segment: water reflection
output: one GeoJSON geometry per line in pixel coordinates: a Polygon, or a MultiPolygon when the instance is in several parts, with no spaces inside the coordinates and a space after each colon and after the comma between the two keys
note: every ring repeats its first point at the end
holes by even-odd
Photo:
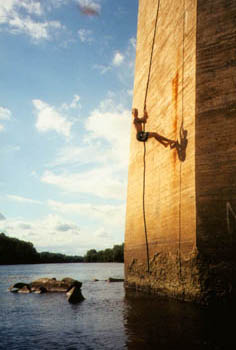
{"type": "Polygon", "coordinates": [[[126,347],[128,350],[171,349],[185,349],[192,350],[209,349],[213,350],[226,349],[231,349],[236,343],[234,332],[235,332],[235,325],[233,321],[235,313],[235,311],[227,307],[225,308],[205,309],[192,304],[163,300],[147,296],[134,295],[126,294],[125,303],[124,324],[126,329],[127,339],[126,347]]]}

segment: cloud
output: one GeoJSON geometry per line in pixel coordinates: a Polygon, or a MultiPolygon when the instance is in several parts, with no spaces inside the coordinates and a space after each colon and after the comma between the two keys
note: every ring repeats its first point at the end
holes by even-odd
{"type": "Polygon", "coordinates": [[[104,249],[104,247],[111,247],[115,244],[119,243],[123,241],[123,236],[103,225],[99,226],[92,232],[85,227],[80,227],[77,223],[56,214],[49,214],[48,216],[39,218],[38,220],[34,220],[28,221],[21,218],[12,218],[1,221],[1,230],[10,237],[15,237],[19,239],[32,242],[38,251],[45,251],[58,252],[66,254],[80,255],[84,255],[86,251],[92,248],[99,249],[104,249]]]}
{"type": "Polygon", "coordinates": [[[86,15],[94,16],[95,15],[99,15],[101,11],[101,6],[97,1],[89,0],[78,0],[78,4],[81,12],[86,15]]]}
{"type": "Polygon", "coordinates": [[[110,63],[106,64],[94,64],[93,69],[99,70],[101,74],[104,74],[112,70],[116,69],[118,76],[122,82],[131,86],[133,82],[134,66],[135,62],[136,46],[136,39],[134,38],[130,38],[128,42],[126,50],[123,52],[118,51],[114,52],[110,63]]]}
{"type": "Polygon", "coordinates": [[[32,225],[23,223],[21,223],[20,222],[19,227],[25,230],[29,230],[32,229],[32,225]]]}
{"type": "Polygon", "coordinates": [[[48,206],[54,211],[61,214],[65,215],[69,214],[74,215],[81,217],[85,217],[90,218],[91,221],[95,219],[101,222],[105,225],[113,228],[114,229],[121,226],[122,222],[121,217],[123,217],[125,212],[125,204],[118,204],[114,205],[110,204],[103,204],[81,203],[70,203],[60,202],[52,200],[48,200],[48,206]]]}
{"type": "Polygon", "coordinates": [[[112,67],[108,65],[107,66],[105,65],[95,64],[94,66],[93,64],[93,69],[95,69],[99,70],[102,75],[106,73],[112,69],[112,67]]]}
{"type": "Polygon", "coordinates": [[[11,111],[8,109],[0,106],[0,120],[10,120],[11,116],[11,111]]]}
{"type": "Polygon", "coordinates": [[[14,195],[12,195],[8,194],[7,197],[8,199],[13,201],[22,203],[37,204],[42,204],[42,202],[37,200],[32,199],[20,196],[14,195]]]}
{"type": "Polygon", "coordinates": [[[91,113],[86,122],[86,128],[90,133],[91,142],[94,140],[105,140],[109,145],[107,155],[109,159],[112,163],[116,163],[117,167],[121,167],[123,168],[128,166],[129,149],[130,135],[130,111],[126,109],[120,105],[115,105],[112,99],[107,99],[101,103],[98,109],[96,109],[91,113]]]}
{"type": "Polygon", "coordinates": [[[9,20],[9,24],[11,28],[11,33],[16,34],[24,33],[32,37],[32,38],[37,40],[42,39],[47,39],[47,40],[51,38],[50,32],[51,30],[60,29],[62,28],[62,25],[57,21],[41,22],[37,22],[33,20],[29,17],[25,18],[16,17],[14,18],[9,20]]]}
{"type": "Polygon", "coordinates": [[[132,37],[132,39],[131,37],[129,41],[131,45],[135,50],[136,48],[136,38],[132,37]]]}
{"type": "Polygon", "coordinates": [[[48,216],[40,218],[37,220],[28,221],[21,218],[13,218],[2,221],[1,226],[2,231],[13,237],[32,242],[38,251],[46,250],[69,253],[77,254],[79,250],[85,252],[87,247],[91,242],[87,236],[88,243],[86,246],[86,239],[80,236],[80,229],[76,223],[54,214],[49,214],[48,216]]]}
{"type": "Polygon", "coordinates": [[[52,167],[63,165],[67,165],[80,164],[80,165],[93,164],[105,163],[108,159],[105,150],[102,153],[101,149],[101,145],[99,142],[87,143],[83,144],[81,141],[81,146],[67,145],[58,151],[58,153],[55,159],[52,163],[47,166],[52,167]]]}
{"type": "Polygon", "coordinates": [[[130,112],[121,105],[115,104],[111,96],[100,103],[99,107],[91,112],[89,116],[84,123],[85,135],[80,141],[80,145],[69,145],[59,150],[55,160],[50,166],[50,168],[65,165],[82,165],[87,167],[81,168],[79,172],[65,170],[45,170],[41,177],[42,182],[57,187],[66,193],[80,193],[87,194],[106,199],[124,200],[126,188],[129,151],[130,133],[130,112]]]}
{"type": "MultiPolygon", "coordinates": [[[[0,121],[9,121],[11,118],[11,111],[8,109],[4,107],[0,106],[0,121]]],[[[0,124],[0,132],[4,130],[4,128],[5,130],[4,125],[0,124]]]]}
{"type": "Polygon", "coordinates": [[[76,225],[68,224],[60,224],[58,225],[54,228],[58,231],[65,232],[75,229],[77,229],[77,226],[76,225]]]}
{"type": "Polygon", "coordinates": [[[124,181],[120,179],[112,172],[111,168],[107,167],[102,167],[98,168],[95,168],[91,170],[77,173],[66,172],[59,174],[57,174],[51,171],[45,171],[41,178],[41,182],[56,186],[65,192],[72,193],[85,193],[102,198],[113,199],[124,199],[124,181]]]}
{"type": "Polygon", "coordinates": [[[78,34],[80,39],[82,43],[89,43],[93,41],[92,35],[92,31],[90,30],[84,29],[80,29],[79,31],[78,29],[78,34]]]}
{"type": "Polygon", "coordinates": [[[42,5],[41,1],[23,0],[5,0],[0,2],[0,24],[3,29],[13,34],[25,34],[29,36],[36,41],[43,39],[49,40],[55,32],[64,28],[59,21],[40,21],[40,17],[44,15],[45,17],[45,10],[42,5]]]}
{"type": "Polygon", "coordinates": [[[72,102],[70,104],[64,103],[62,105],[62,109],[68,110],[70,109],[74,109],[79,107],[80,108],[81,106],[79,102],[80,100],[80,96],[76,94],[73,97],[72,102]]]}
{"type": "Polygon", "coordinates": [[[5,216],[1,213],[0,214],[0,221],[6,220],[5,216]]]}
{"type": "Polygon", "coordinates": [[[69,137],[72,125],[72,122],[67,120],[67,118],[59,113],[54,107],[49,105],[41,100],[36,99],[32,101],[35,108],[36,116],[37,120],[36,123],[36,127],[38,131],[43,132],[54,131],[66,137],[69,137]]]}
{"type": "Polygon", "coordinates": [[[114,66],[119,66],[123,63],[124,59],[124,54],[123,56],[120,52],[116,52],[114,55],[112,63],[114,66]]]}

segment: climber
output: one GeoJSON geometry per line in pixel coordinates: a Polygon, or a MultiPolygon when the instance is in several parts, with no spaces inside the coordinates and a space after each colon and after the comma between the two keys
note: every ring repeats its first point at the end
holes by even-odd
{"type": "Polygon", "coordinates": [[[138,141],[142,142],[146,142],[148,139],[153,137],[165,147],[169,145],[171,149],[175,148],[176,146],[176,141],[168,139],[163,136],[162,136],[155,132],[145,132],[144,129],[144,124],[146,123],[148,116],[146,109],[145,107],[144,110],[144,116],[141,118],[138,117],[138,109],[134,108],[132,109],[133,121],[134,125],[136,129],[137,133],[136,137],[138,141]]]}

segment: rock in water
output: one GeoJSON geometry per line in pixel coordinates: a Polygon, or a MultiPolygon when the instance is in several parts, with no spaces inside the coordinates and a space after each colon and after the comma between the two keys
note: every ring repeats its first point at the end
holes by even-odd
{"type": "Polygon", "coordinates": [[[108,280],[108,282],[124,282],[124,279],[113,278],[109,277],[108,280]]]}
{"type": "Polygon", "coordinates": [[[66,292],[69,303],[76,303],[80,302],[84,300],[81,290],[82,283],[78,281],[68,277],[67,277],[59,281],[54,278],[41,278],[35,281],[30,284],[20,282],[15,284],[9,288],[9,291],[17,293],[29,293],[33,292],[39,294],[50,292],[66,292]]]}
{"type": "Polygon", "coordinates": [[[32,292],[31,291],[30,286],[26,285],[25,286],[19,289],[18,292],[19,293],[27,294],[32,292]]]}
{"type": "Polygon", "coordinates": [[[66,292],[68,302],[72,303],[73,304],[78,303],[84,300],[85,299],[82,294],[81,292],[81,288],[78,286],[75,285],[73,286],[69,289],[67,293],[66,292]]]}
{"type": "Polygon", "coordinates": [[[25,293],[23,292],[27,293],[26,288],[25,290],[25,286],[28,290],[29,293],[30,289],[30,285],[26,283],[22,282],[18,282],[20,283],[17,283],[12,286],[10,286],[8,290],[11,292],[12,292],[16,293],[21,291],[21,293],[25,293]]]}
{"type": "Polygon", "coordinates": [[[67,277],[68,278],[65,278],[60,281],[55,278],[41,278],[31,283],[31,290],[35,292],[41,290],[41,288],[44,288],[44,292],[45,290],[48,292],[67,292],[69,288],[73,285],[78,284],[81,288],[82,283],[71,278],[67,277]]]}

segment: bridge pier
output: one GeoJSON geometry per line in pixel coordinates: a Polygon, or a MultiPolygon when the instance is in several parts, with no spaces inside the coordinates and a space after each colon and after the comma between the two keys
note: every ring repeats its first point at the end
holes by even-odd
{"type": "Polygon", "coordinates": [[[150,75],[146,100],[148,116],[145,131],[154,131],[171,139],[178,140],[178,147],[172,150],[165,148],[154,139],[150,139],[144,144],[136,140],[135,130],[132,126],[131,137],[127,200],[125,244],[125,269],[126,287],[184,300],[194,301],[206,304],[216,300],[229,300],[235,295],[236,281],[236,115],[236,32],[235,28],[236,1],[230,0],[139,0],[139,7],[133,106],[143,113],[149,68],[151,63],[150,75]],[[153,54],[150,62],[152,47],[153,54]]]}

